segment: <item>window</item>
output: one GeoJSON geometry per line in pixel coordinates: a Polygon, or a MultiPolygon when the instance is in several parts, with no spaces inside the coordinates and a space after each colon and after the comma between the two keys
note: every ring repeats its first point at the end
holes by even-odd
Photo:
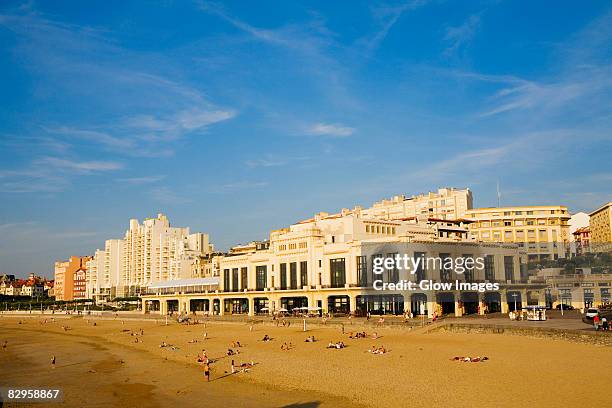
{"type": "Polygon", "coordinates": [[[449,256],[451,255],[447,253],[440,253],[440,257],[442,260],[442,266],[440,272],[441,281],[444,282],[450,282],[452,269],[450,266],[446,267],[452,263],[446,261],[453,259],[449,256]]]}
{"type": "Polygon", "coordinates": [[[527,211],[526,214],[529,215],[533,215],[533,211],[527,211]]]}
{"type": "Polygon", "coordinates": [[[357,276],[358,282],[360,287],[365,287],[368,285],[367,266],[367,256],[363,255],[365,256],[357,256],[356,258],[357,272],[357,276]]]}
{"type": "MultiPolygon", "coordinates": [[[[468,269],[466,265],[464,274],[466,282],[473,282],[474,280],[474,267],[473,262],[468,269]]],[[[464,260],[468,259],[472,259],[473,261],[473,254],[464,254],[461,256],[465,259],[464,260]]]]}
{"type": "Polygon", "coordinates": [[[512,256],[504,256],[504,269],[505,277],[506,281],[514,281],[514,257],[512,256]]]}
{"type": "Polygon", "coordinates": [[[232,271],[232,291],[237,291],[239,290],[239,286],[238,281],[239,275],[238,273],[239,269],[237,268],[233,268],[232,271]]]}
{"type": "Polygon", "coordinates": [[[486,255],[484,264],[485,270],[485,280],[492,281],[496,280],[495,279],[494,260],[494,255],[486,255]]]}
{"type": "Polygon", "coordinates": [[[511,212],[510,211],[506,211],[505,213],[504,211],[504,216],[510,216],[511,214],[511,212]]]}
{"type": "Polygon", "coordinates": [[[281,265],[280,263],[280,289],[282,290],[286,290],[287,288],[287,265],[286,263],[282,263],[281,265]]]}
{"type": "Polygon", "coordinates": [[[422,252],[414,252],[415,262],[418,262],[419,257],[421,259],[415,272],[416,279],[417,283],[425,279],[426,271],[425,267],[426,267],[425,261],[426,253],[422,252]]]}
{"type": "Polygon", "coordinates": [[[242,267],[241,270],[241,289],[243,290],[248,288],[248,272],[247,274],[248,268],[246,267],[242,267]]]}
{"type": "Polygon", "coordinates": [[[228,269],[224,269],[223,290],[225,292],[229,292],[231,287],[230,280],[230,270],[228,269]]]}
{"type": "Polygon", "coordinates": [[[504,221],[504,226],[511,226],[512,224],[512,222],[510,221],[504,221]]]}
{"type": "Polygon", "coordinates": [[[290,288],[293,289],[297,289],[297,264],[296,262],[292,262],[291,264],[290,262],[290,288]]]}
{"type": "Polygon", "coordinates": [[[300,264],[300,282],[302,287],[308,285],[307,265],[307,261],[301,261],[300,264]]]}
{"type": "MultiPolygon", "coordinates": [[[[399,280],[399,270],[395,262],[393,264],[393,268],[389,270],[386,271],[386,282],[398,282],[399,280]]],[[[387,253],[387,258],[395,259],[396,254],[398,253],[387,253]]]]}
{"type": "Polygon", "coordinates": [[[260,266],[256,266],[256,290],[261,291],[266,287],[267,279],[267,268],[264,264],[260,266]]]}
{"type": "Polygon", "coordinates": [[[345,258],[336,258],[334,259],[330,259],[330,275],[331,287],[337,288],[345,286],[346,280],[345,262],[345,258]]]}

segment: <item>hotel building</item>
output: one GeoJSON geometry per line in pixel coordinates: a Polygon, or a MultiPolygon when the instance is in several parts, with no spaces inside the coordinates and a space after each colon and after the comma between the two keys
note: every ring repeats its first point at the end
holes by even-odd
{"type": "Polygon", "coordinates": [[[435,192],[430,192],[409,197],[403,195],[395,196],[393,198],[374,203],[372,207],[362,210],[362,215],[367,218],[392,219],[399,219],[419,216],[447,220],[454,220],[462,218],[467,211],[473,208],[473,201],[472,192],[468,189],[442,188],[435,192]]]}
{"type": "Polygon", "coordinates": [[[506,312],[517,304],[544,304],[544,287],[524,284],[520,280],[520,254],[517,244],[481,243],[467,239],[467,229],[463,229],[464,234],[445,236],[444,227],[457,229],[456,224],[439,226],[416,219],[404,220],[388,220],[366,217],[358,210],[344,210],[338,214],[319,213],[312,218],[270,233],[269,240],[234,247],[227,254],[214,257],[209,276],[161,282],[151,284],[143,295],[143,312],[154,311],[164,314],[170,310],[189,313],[194,311],[221,314],[264,313],[301,308],[330,313],[401,313],[405,311],[431,316],[434,312],[459,315],[488,311],[506,312]],[[447,260],[468,257],[483,258],[483,269],[472,268],[461,275],[440,265],[420,266],[416,270],[388,269],[380,275],[374,273],[374,259],[395,254],[447,260]],[[478,291],[438,290],[427,288],[377,291],[372,288],[375,280],[392,283],[402,280],[414,282],[486,282],[499,284],[499,290],[478,291]]]}
{"type": "Polygon", "coordinates": [[[123,239],[112,239],[105,241],[105,250],[97,250],[94,256],[88,264],[90,271],[87,278],[87,295],[99,302],[108,301],[118,297],[138,296],[142,289],[156,282],[189,278],[210,273],[210,268],[213,249],[207,234],[199,233],[190,234],[189,228],[171,227],[168,218],[162,214],[158,214],[157,218],[147,218],[141,225],[136,219],[132,219],[123,239]]]}
{"type": "Polygon", "coordinates": [[[469,225],[470,233],[474,239],[485,242],[514,243],[521,245],[527,254],[529,261],[566,258],[570,239],[568,221],[570,217],[566,206],[518,206],[520,207],[482,208],[468,210],[464,216],[473,222],[469,225]]]}
{"type": "Polygon", "coordinates": [[[612,250],[612,200],[589,214],[590,222],[590,244],[592,252],[603,252],[612,250]]]}

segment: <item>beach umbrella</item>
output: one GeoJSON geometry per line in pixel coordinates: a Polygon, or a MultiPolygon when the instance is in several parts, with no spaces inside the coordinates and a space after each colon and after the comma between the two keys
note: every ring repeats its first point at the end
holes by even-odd
{"type": "Polygon", "coordinates": [[[268,307],[264,307],[259,310],[261,311],[267,311],[270,309],[268,307]]]}
{"type": "Polygon", "coordinates": [[[288,312],[288,310],[284,308],[281,308],[277,311],[282,312],[288,312]]]}
{"type": "Polygon", "coordinates": [[[316,311],[321,310],[323,309],[320,307],[309,307],[308,310],[316,311]]]}

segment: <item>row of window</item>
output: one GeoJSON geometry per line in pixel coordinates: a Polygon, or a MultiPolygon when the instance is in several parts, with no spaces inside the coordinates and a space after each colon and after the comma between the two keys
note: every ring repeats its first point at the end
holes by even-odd
{"type": "MultiPolygon", "coordinates": [[[[503,231],[503,235],[505,239],[509,239],[513,240],[520,241],[526,237],[536,239],[536,231],[540,239],[548,240],[548,230],[544,229],[539,230],[515,230],[517,231],[507,230],[503,231]]],[[[501,239],[502,231],[481,231],[481,238],[486,239],[492,237],[495,239],[501,239]]],[[[557,231],[552,229],[552,241],[557,241],[557,231]]]]}
{"type": "Polygon", "coordinates": [[[486,228],[490,227],[511,226],[520,226],[543,225],[558,225],[559,223],[557,219],[539,219],[535,220],[510,220],[488,221],[481,221],[470,225],[471,228],[486,228]]]}
{"type": "MultiPolygon", "coordinates": [[[[390,283],[399,281],[399,270],[395,267],[386,270],[380,275],[373,274],[375,259],[384,257],[382,253],[370,256],[370,260],[368,264],[368,256],[357,256],[356,259],[358,284],[362,287],[370,287],[375,279],[390,283]]],[[[280,290],[297,289],[308,285],[308,268],[307,261],[300,261],[299,266],[299,284],[298,280],[298,262],[280,263],[280,290]]],[[[240,268],[241,280],[237,280],[239,268],[224,269],[224,292],[243,290],[248,287],[248,272],[247,267],[240,268]]],[[[330,287],[335,288],[345,287],[346,282],[346,263],[345,258],[330,259],[330,287]]],[[[446,267],[450,264],[445,261],[453,257],[448,253],[442,253],[438,255],[442,260],[442,267],[440,271],[440,278],[442,282],[449,282],[454,281],[453,270],[446,267]]],[[[256,290],[263,291],[267,286],[267,265],[256,266],[256,290]]],[[[485,255],[484,260],[484,279],[490,281],[495,281],[494,255],[485,255]]],[[[506,281],[514,281],[514,256],[504,256],[504,273],[506,281]]],[[[426,262],[421,262],[415,272],[416,282],[426,279],[426,262]]],[[[470,282],[474,281],[474,268],[465,268],[464,275],[466,281],[470,282]]],[[[420,252],[415,252],[413,257],[426,259],[426,253],[420,252]]],[[[394,258],[396,253],[387,253],[386,258],[394,258]]],[[[463,254],[462,258],[473,258],[473,254],[463,254]]],[[[272,279],[271,287],[275,287],[273,278],[272,279]]]]}
{"type": "MultiPolygon", "coordinates": [[[[224,269],[223,291],[227,292],[243,290],[248,288],[248,267],[240,267],[241,278],[239,282],[238,277],[238,272],[239,268],[228,269],[224,269]]],[[[292,262],[290,263],[280,263],[280,281],[281,289],[298,289],[298,262],[292,262]]],[[[262,292],[267,286],[267,265],[258,265],[255,270],[255,289],[262,292]]],[[[301,261],[299,264],[300,287],[308,285],[308,270],[307,261],[301,261]]]]}
{"type": "Polygon", "coordinates": [[[396,231],[396,227],[392,226],[378,225],[372,225],[366,224],[366,233],[373,234],[378,234],[395,235],[396,231]]]}
{"type": "MultiPolygon", "coordinates": [[[[567,214],[567,210],[530,210],[526,211],[504,211],[503,216],[522,215],[545,215],[552,214],[550,215],[561,214],[567,214]]],[[[497,217],[502,216],[501,212],[499,213],[488,213],[478,214],[476,213],[472,214],[468,213],[471,216],[475,216],[479,218],[497,217]]]]}
{"type": "Polygon", "coordinates": [[[279,245],[278,248],[279,251],[293,250],[300,249],[306,249],[308,246],[306,241],[303,241],[298,243],[282,244],[279,245]]]}

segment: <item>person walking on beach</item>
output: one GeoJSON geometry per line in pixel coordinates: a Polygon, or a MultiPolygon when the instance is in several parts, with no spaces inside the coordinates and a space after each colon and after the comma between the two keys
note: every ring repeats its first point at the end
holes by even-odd
{"type": "Polygon", "coordinates": [[[210,366],[208,362],[204,365],[204,375],[208,383],[209,381],[210,383],[210,366]]]}
{"type": "Polygon", "coordinates": [[[599,324],[600,320],[599,315],[595,315],[593,319],[593,322],[595,331],[598,331],[599,329],[599,324]]]}
{"type": "Polygon", "coordinates": [[[53,355],[51,361],[51,368],[54,369],[55,369],[56,363],[56,359],[55,355],[53,355]]]}

